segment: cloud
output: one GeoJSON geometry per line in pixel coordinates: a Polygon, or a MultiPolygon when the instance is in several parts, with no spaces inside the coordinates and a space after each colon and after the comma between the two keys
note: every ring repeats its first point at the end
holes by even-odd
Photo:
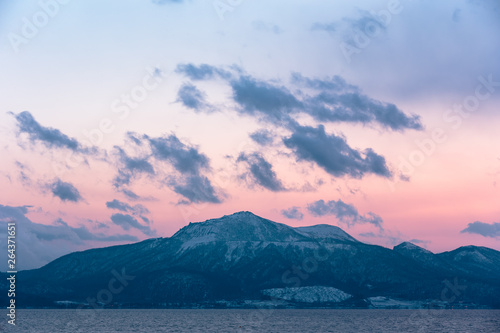
{"type": "Polygon", "coordinates": [[[106,202],[106,207],[111,209],[115,209],[124,212],[128,212],[132,213],[136,215],[142,215],[149,214],[150,212],[146,207],[140,204],[135,204],[137,205],[132,206],[127,203],[114,199],[115,200],[106,202]]]}
{"type": "MultiPolygon", "coordinates": [[[[259,153],[255,153],[248,155],[242,153],[238,158],[237,162],[245,162],[248,167],[250,177],[254,183],[259,185],[269,190],[274,192],[285,191],[287,190],[280,180],[278,179],[276,174],[273,170],[271,164],[264,159],[259,153]]],[[[246,173],[243,177],[247,177],[246,173]]]]}
{"type": "Polygon", "coordinates": [[[134,192],[128,189],[121,188],[120,191],[121,192],[130,200],[134,201],[142,199],[141,197],[134,192]]]}
{"type": "Polygon", "coordinates": [[[114,180],[114,185],[117,189],[124,185],[129,185],[133,179],[143,174],[150,175],[154,175],[155,171],[152,165],[148,160],[149,157],[130,157],[121,147],[115,146],[115,151],[118,158],[118,163],[119,165],[118,170],[118,174],[114,180]]]}
{"type": "Polygon", "coordinates": [[[382,225],[383,221],[381,217],[374,213],[370,212],[363,216],[358,211],[353,205],[344,203],[340,198],[338,201],[333,200],[327,202],[320,200],[307,205],[307,210],[314,216],[323,216],[332,215],[336,217],[340,222],[344,223],[349,227],[358,224],[362,224],[369,223],[381,229],[383,229],[382,225]]]}
{"type": "Polygon", "coordinates": [[[167,184],[177,193],[183,196],[192,202],[197,203],[203,202],[216,203],[223,202],[217,194],[215,189],[207,177],[202,173],[210,171],[210,167],[209,160],[207,156],[199,152],[197,147],[187,145],[182,142],[174,135],[170,135],[166,137],[151,138],[145,135],[144,137],[149,143],[151,147],[153,156],[158,160],[165,161],[172,165],[182,176],[180,177],[169,177],[167,184]]]}
{"type": "Polygon", "coordinates": [[[302,220],[304,216],[299,207],[294,206],[294,207],[289,208],[287,209],[281,210],[281,214],[285,217],[289,219],[291,219],[302,220]]]}
{"type": "Polygon", "coordinates": [[[323,79],[313,78],[306,77],[301,74],[297,72],[292,72],[291,77],[291,82],[299,86],[305,86],[305,87],[321,91],[329,90],[330,91],[339,91],[360,92],[359,88],[353,85],[347,83],[341,76],[335,75],[331,77],[327,77],[323,79]]]}
{"type": "Polygon", "coordinates": [[[106,202],[106,207],[111,209],[115,209],[120,211],[127,212],[133,208],[128,204],[120,201],[116,199],[115,199],[112,201],[106,202]]]}
{"type": "Polygon", "coordinates": [[[219,203],[223,202],[208,178],[204,176],[200,175],[191,175],[182,179],[172,178],[167,182],[173,190],[177,193],[183,196],[191,202],[196,203],[206,202],[209,203],[219,203]]]}
{"type": "MultiPolygon", "coordinates": [[[[85,248],[91,247],[90,242],[96,241],[101,242],[131,242],[138,241],[137,237],[129,235],[108,235],[101,233],[93,233],[84,226],[76,227],[69,226],[67,223],[60,219],[56,220],[53,225],[40,224],[32,221],[26,217],[29,206],[16,207],[0,205],[0,222],[4,223],[15,221],[17,225],[18,232],[16,236],[18,259],[19,257],[18,269],[31,269],[40,267],[57,258],[68,253],[85,248]]],[[[0,248],[7,253],[6,234],[7,229],[6,226],[0,226],[0,248]]],[[[6,262],[0,262],[0,270],[6,271],[6,262]]]]}
{"type": "MultiPolygon", "coordinates": [[[[196,203],[204,202],[217,203],[223,202],[221,196],[206,175],[211,173],[210,161],[206,155],[199,152],[198,147],[187,144],[183,142],[173,134],[157,137],[151,137],[147,135],[140,135],[133,133],[128,133],[131,142],[141,149],[140,157],[129,157],[122,148],[117,147],[121,161],[125,166],[120,169],[118,175],[115,179],[115,185],[118,189],[123,185],[129,185],[137,173],[147,173],[156,181],[171,188],[175,192],[183,196],[191,202],[196,203]],[[165,164],[171,166],[174,170],[164,171],[165,164]]],[[[126,193],[132,201],[137,199],[134,192],[126,193]]]]}
{"type": "Polygon", "coordinates": [[[377,17],[373,15],[369,12],[364,10],[359,10],[356,18],[343,18],[343,22],[353,31],[357,30],[362,32],[369,36],[373,36],[381,32],[386,30],[386,23],[381,20],[377,17]]]}
{"type": "Polygon", "coordinates": [[[58,177],[55,181],[48,185],[54,196],[58,197],[61,201],[66,202],[66,201],[77,202],[82,201],[83,199],[78,190],[75,186],[70,183],[61,181],[58,177]]]}
{"type": "Polygon", "coordinates": [[[270,32],[275,34],[279,34],[283,32],[283,31],[280,27],[276,25],[271,23],[258,20],[252,22],[252,27],[256,30],[266,32],[270,32]]]}
{"type": "Polygon", "coordinates": [[[83,147],[77,140],[68,136],[57,129],[40,125],[34,118],[31,113],[27,111],[23,111],[22,113],[16,114],[11,113],[15,118],[17,122],[19,132],[28,134],[29,139],[32,143],[39,142],[46,146],[48,148],[62,148],[81,153],[95,153],[97,149],[83,147]]]}
{"type": "Polygon", "coordinates": [[[478,221],[475,222],[467,224],[469,225],[466,228],[460,232],[463,233],[478,234],[485,237],[491,237],[493,238],[500,237],[500,223],[496,223],[496,222],[490,224],[478,221]]]}
{"type": "Polygon", "coordinates": [[[385,18],[376,16],[365,10],[359,10],[354,17],[345,17],[338,21],[326,23],[317,22],[312,25],[311,30],[314,31],[323,31],[328,33],[332,36],[338,36],[345,42],[355,45],[354,36],[360,35],[364,35],[372,38],[378,36],[381,32],[385,32],[389,22],[383,22],[385,18]]]}
{"type": "Polygon", "coordinates": [[[26,165],[16,160],[15,164],[18,169],[19,173],[18,179],[24,186],[31,187],[33,183],[31,178],[28,174],[28,173],[32,173],[32,170],[26,165]]]}
{"type": "Polygon", "coordinates": [[[250,134],[250,138],[255,142],[261,146],[266,146],[271,145],[274,141],[274,134],[269,130],[263,129],[261,129],[257,131],[250,134]]]}
{"type": "Polygon", "coordinates": [[[305,126],[296,125],[294,132],[290,137],[283,139],[285,146],[293,150],[296,156],[298,161],[304,160],[314,162],[324,169],[327,172],[338,177],[346,175],[355,178],[361,178],[367,173],[375,174],[389,179],[392,175],[388,168],[384,157],[377,154],[369,148],[361,152],[350,147],[347,143],[344,138],[338,136],[325,134],[324,125],[320,125],[316,128],[305,126]]]}
{"type": "MultiPolygon", "coordinates": [[[[396,131],[402,131],[407,129],[422,130],[423,126],[419,116],[414,114],[410,115],[406,114],[395,105],[372,98],[362,93],[358,87],[347,83],[344,79],[339,76],[328,77],[323,79],[305,77],[299,73],[292,73],[290,84],[295,89],[291,90],[275,81],[264,81],[243,73],[239,68],[231,73],[225,70],[205,64],[197,66],[190,64],[184,64],[177,67],[177,71],[194,80],[206,80],[220,78],[228,82],[232,90],[232,97],[239,107],[238,112],[255,117],[261,120],[285,127],[296,121],[296,115],[301,113],[308,114],[320,122],[343,122],[367,124],[376,122],[384,128],[396,131]]],[[[205,101],[205,96],[196,91],[194,86],[188,86],[183,93],[188,104],[194,107],[205,101]]]]}
{"type": "MultiPolygon", "coordinates": [[[[387,165],[385,158],[369,148],[362,151],[350,147],[344,137],[325,133],[323,122],[340,122],[370,124],[377,124],[386,130],[403,131],[409,129],[422,130],[423,126],[418,115],[405,113],[393,104],[380,101],[363,94],[357,86],[348,83],[340,76],[321,78],[310,78],[297,73],[292,73],[289,88],[276,81],[262,80],[251,76],[234,66],[227,70],[206,64],[197,65],[189,64],[179,64],[176,70],[192,80],[202,80],[221,79],[227,82],[232,90],[232,98],[237,106],[236,111],[272,125],[292,131],[290,136],[283,139],[283,144],[294,152],[297,161],[309,161],[315,163],[330,174],[337,177],[348,176],[355,178],[361,178],[368,174],[375,174],[389,179],[393,176],[387,165]],[[305,114],[310,115],[319,125],[301,126],[298,122],[299,117],[305,114]]],[[[283,185],[278,181],[268,162],[254,156],[249,173],[254,182],[275,191],[284,189],[283,185]]],[[[202,104],[206,103],[205,97],[192,84],[186,84],[181,94],[185,99],[187,104],[198,110],[203,109],[202,104]]],[[[261,147],[272,143],[272,133],[262,130],[249,135],[261,147]]],[[[184,188],[177,187],[181,192],[186,193],[184,188]]]]}
{"type": "Polygon", "coordinates": [[[193,175],[198,174],[203,170],[210,170],[209,164],[209,160],[206,155],[202,154],[198,151],[197,147],[189,146],[180,141],[174,134],[164,137],[152,138],[146,135],[144,137],[149,143],[151,147],[153,156],[159,160],[166,161],[173,165],[176,170],[183,174],[189,174],[193,175]]]}
{"type": "Polygon", "coordinates": [[[266,82],[257,80],[249,76],[242,76],[238,79],[230,82],[233,92],[234,101],[238,103],[241,107],[240,112],[245,114],[254,115],[263,115],[267,120],[272,122],[289,121],[290,114],[297,108],[302,108],[302,103],[286,88],[282,86],[276,86],[266,82]]]}
{"type": "Polygon", "coordinates": [[[205,99],[205,94],[201,91],[195,86],[189,83],[184,83],[181,87],[178,92],[177,101],[182,103],[185,106],[196,111],[208,110],[209,106],[205,99]]]}
{"type": "Polygon", "coordinates": [[[176,69],[176,72],[184,75],[190,79],[195,81],[200,80],[205,80],[214,79],[219,77],[225,79],[231,78],[231,73],[225,70],[206,64],[202,64],[198,66],[191,64],[179,64],[176,69]]]}
{"type": "MultiPolygon", "coordinates": [[[[98,241],[103,242],[126,241],[138,241],[137,237],[130,235],[105,235],[101,233],[93,233],[88,230],[85,226],[75,227],[71,227],[65,222],[59,218],[54,223],[54,227],[63,227],[64,230],[68,230],[76,234],[77,238],[82,241],[98,241]]],[[[71,236],[64,232],[60,233],[55,232],[46,233],[47,229],[43,232],[39,232],[36,237],[41,240],[45,240],[64,239],[69,241],[74,240],[71,236]]],[[[43,229],[43,228],[38,228],[39,231],[43,229]]],[[[103,228],[103,226],[101,225],[98,227],[103,228]]],[[[50,230],[54,231],[54,229],[50,230]]]]}
{"type": "Polygon", "coordinates": [[[377,123],[386,128],[396,131],[401,131],[406,129],[423,130],[419,115],[407,115],[395,105],[391,103],[386,103],[371,98],[361,93],[358,87],[348,84],[343,78],[336,76],[324,79],[313,79],[305,77],[298,73],[292,73],[292,82],[297,84],[317,91],[317,94],[305,98],[306,112],[320,122],[344,122],[368,124],[369,123],[377,123]]]}
{"type": "Polygon", "coordinates": [[[121,227],[125,230],[136,229],[140,231],[146,235],[151,236],[156,234],[157,233],[148,226],[142,224],[136,219],[132,216],[128,214],[126,214],[116,213],[111,216],[111,221],[115,224],[121,227]]]}

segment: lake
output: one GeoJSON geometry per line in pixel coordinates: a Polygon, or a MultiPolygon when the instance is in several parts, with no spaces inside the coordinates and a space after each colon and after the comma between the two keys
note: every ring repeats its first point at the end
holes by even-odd
{"type": "Polygon", "coordinates": [[[500,310],[366,310],[312,309],[170,309],[136,310],[128,309],[94,310],[17,310],[16,328],[2,320],[0,331],[49,333],[96,332],[110,333],[115,332],[220,332],[309,332],[313,333],[330,332],[455,332],[500,332],[500,310]]]}

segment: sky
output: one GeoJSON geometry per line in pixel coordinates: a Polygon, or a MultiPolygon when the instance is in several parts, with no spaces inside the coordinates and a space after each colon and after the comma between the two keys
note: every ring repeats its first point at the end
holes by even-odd
{"type": "Polygon", "coordinates": [[[20,1],[0,0],[0,88],[3,93],[0,104],[0,195],[1,247],[6,249],[7,221],[17,221],[18,269],[37,268],[62,255],[90,248],[130,243],[154,237],[169,237],[186,224],[244,211],[295,227],[322,224],[337,225],[362,242],[390,247],[407,240],[437,253],[468,245],[484,246],[500,250],[500,112],[500,4],[493,0],[434,1],[426,0],[353,1],[236,0],[74,1],[62,0],[20,1]]]}

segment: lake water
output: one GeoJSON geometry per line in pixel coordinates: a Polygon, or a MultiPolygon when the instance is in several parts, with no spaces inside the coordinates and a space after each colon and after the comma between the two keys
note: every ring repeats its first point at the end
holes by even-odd
{"type": "Polygon", "coordinates": [[[16,327],[6,324],[4,317],[0,325],[0,331],[12,332],[63,333],[82,332],[102,333],[123,332],[202,332],[206,333],[215,332],[219,333],[228,332],[309,332],[313,333],[332,332],[395,332],[399,333],[408,332],[500,332],[500,310],[373,310],[283,309],[254,310],[242,309],[218,310],[204,309],[196,310],[188,309],[128,310],[18,310],[17,314],[16,327]]]}

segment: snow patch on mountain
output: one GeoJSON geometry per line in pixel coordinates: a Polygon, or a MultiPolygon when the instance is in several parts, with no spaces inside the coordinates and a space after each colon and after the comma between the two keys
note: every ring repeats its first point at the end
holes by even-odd
{"type": "Polygon", "coordinates": [[[306,287],[280,288],[266,289],[261,291],[262,294],[268,296],[289,301],[305,303],[323,303],[340,302],[348,299],[353,296],[335,288],[323,286],[308,286],[306,287]]]}

